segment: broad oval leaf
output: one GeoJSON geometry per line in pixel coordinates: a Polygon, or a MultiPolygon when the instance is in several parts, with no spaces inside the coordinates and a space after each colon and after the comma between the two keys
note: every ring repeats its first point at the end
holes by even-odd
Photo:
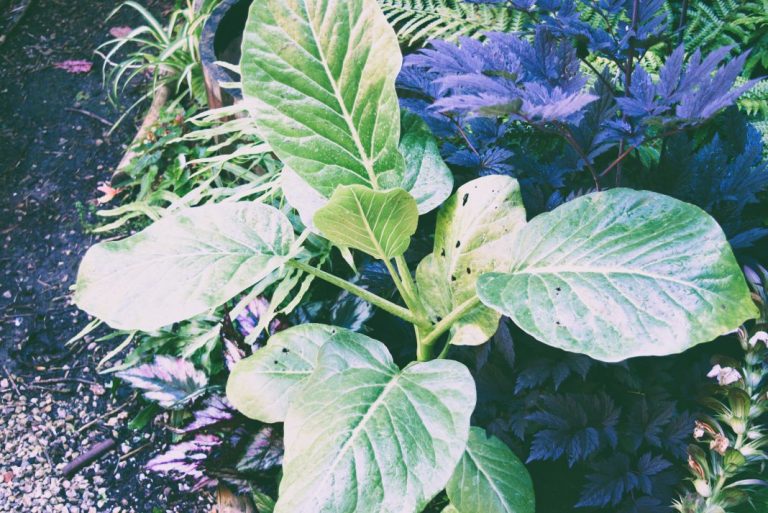
{"type": "MultiPolygon", "coordinates": [[[[511,239],[526,222],[524,209],[518,182],[512,178],[497,175],[479,178],[464,184],[441,208],[437,220],[434,252],[426,257],[418,266],[416,274],[417,284],[424,303],[433,321],[446,317],[451,311],[466,301],[476,297],[476,281],[482,273],[507,269],[509,265],[509,247],[511,239]]],[[[452,327],[449,336],[450,343],[458,345],[475,345],[485,343],[496,331],[500,316],[495,310],[480,304],[461,317],[452,327]]]]}
{"type": "Polygon", "coordinates": [[[288,406],[296,393],[314,370],[320,347],[336,334],[346,330],[333,326],[318,324],[304,324],[281,331],[270,337],[265,347],[259,349],[250,356],[237,362],[228,378],[226,390],[228,399],[237,409],[247,417],[268,423],[280,422],[284,421],[288,406]]]}
{"type": "Polygon", "coordinates": [[[415,232],[418,221],[418,213],[415,199],[402,189],[395,189],[384,192],[371,190],[363,186],[340,186],[334,193],[328,204],[317,211],[314,217],[315,225],[328,240],[339,246],[357,249],[377,258],[384,260],[403,254],[410,244],[410,238],[415,232]]]}
{"type": "Polygon", "coordinates": [[[451,171],[442,159],[436,139],[427,125],[418,115],[403,110],[401,121],[401,137],[399,148],[405,160],[405,174],[401,187],[410,193],[416,201],[419,214],[425,214],[440,206],[451,194],[453,187],[453,175],[451,171]]]}
{"type": "Polygon", "coordinates": [[[731,331],[757,314],[741,271],[721,229],[711,217],[697,207],[663,195],[626,189],[615,189],[581,197],[529,222],[510,247],[512,262],[507,273],[493,273],[482,276],[478,283],[478,294],[485,304],[510,317],[523,329],[545,343],[605,361],[617,361],[636,356],[677,353],[731,331]]]}
{"type": "Polygon", "coordinates": [[[223,303],[277,270],[285,261],[294,240],[293,228],[284,214],[272,207],[257,203],[222,203],[190,208],[157,221],[141,232],[119,241],[102,242],[89,249],[80,265],[74,298],[78,307],[117,329],[151,331],[205,312],[223,303]]]}
{"type": "Polygon", "coordinates": [[[325,197],[330,196],[338,185],[361,184],[374,189],[387,189],[400,186],[403,178],[403,160],[397,149],[399,138],[399,108],[394,84],[402,59],[395,33],[386,20],[375,0],[326,2],[318,0],[264,0],[252,4],[244,33],[241,64],[246,104],[261,134],[282,161],[325,197]]]}
{"type": "Polygon", "coordinates": [[[411,364],[401,371],[393,362],[385,345],[360,334],[348,332],[338,334],[321,348],[316,370],[291,404],[285,423],[285,441],[284,474],[275,513],[418,513],[443,488],[464,451],[469,433],[469,419],[475,404],[475,385],[466,367],[456,361],[442,360],[411,364]]]}
{"type": "Polygon", "coordinates": [[[494,436],[488,437],[484,429],[472,426],[465,452],[446,486],[446,491],[451,503],[457,513],[535,513],[535,498],[532,480],[525,466],[506,444],[494,436]]]}
{"type": "MultiPolygon", "coordinates": [[[[401,111],[401,136],[399,149],[405,160],[405,172],[401,187],[414,197],[420,215],[427,213],[441,205],[451,193],[453,186],[453,175],[440,155],[436,139],[424,121],[418,116],[406,111],[401,111]]],[[[315,213],[328,202],[328,198],[316,190],[294,171],[287,167],[281,173],[281,186],[287,202],[298,212],[304,225],[315,231],[313,218],[315,213]]]]}

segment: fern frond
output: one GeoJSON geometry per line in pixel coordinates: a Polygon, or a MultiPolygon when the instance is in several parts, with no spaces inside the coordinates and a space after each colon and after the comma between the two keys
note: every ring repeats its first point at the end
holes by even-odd
{"type": "Polygon", "coordinates": [[[522,12],[509,9],[503,6],[488,4],[476,4],[455,0],[379,0],[379,4],[390,24],[394,27],[401,42],[408,46],[422,44],[431,39],[439,39],[454,40],[462,36],[467,37],[480,38],[484,32],[517,32],[523,29],[527,15],[522,12]]]}
{"type": "Polygon", "coordinates": [[[735,47],[734,51],[740,53],[755,46],[756,41],[765,36],[765,29],[768,25],[768,13],[765,0],[702,0],[692,4],[688,13],[688,21],[685,33],[685,40],[686,48],[690,50],[701,48],[704,54],[719,46],[731,45],[735,47]]]}
{"type": "Polygon", "coordinates": [[[762,137],[764,152],[764,156],[768,157],[768,121],[753,121],[752,124],[760,133],[762,137]]]}
{"type": "MultiPolygon", "coordinates": [[[[741,95],[738,101],[739,107],[746,112],[749,117],[756,117],[764,119],[768,118],[768,78],[757,83],[748,91],[741,95]]],[[[743,83],[745,80],[740,80],[736,85],[738,88],[739,82],[743,83]]]]}

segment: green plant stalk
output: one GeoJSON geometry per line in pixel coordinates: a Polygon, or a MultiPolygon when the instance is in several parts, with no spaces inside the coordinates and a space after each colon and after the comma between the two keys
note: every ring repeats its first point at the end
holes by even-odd
{"type": "Polygon", "coordinates": [[[326,281],[363,299],[387,312],[400,318],[417,326],[426,327],[430,325],[421,319],[408,309],[400,306],[377,295],[365,289],[327,272],[323,271],[308,264],[295,260],[289,260],[287,264],[326,281]]]}
{"type": "Polygon", "coordinates": [[[423,310],[423,306],[418,295],[416,286],[414,282],[407,264],[404,257],[401,255],[394,258],[400,278],[405,291],[410,297],[410,299],[418,309],[423,310]]]}
{"type": "Polygon", "coordinates": [[[454,323],[469,311],[480,303],[479,297],[474,296],[458,306],[436,324],[428,334],[418,341],[417,350],[417,357],[418,361],[426,361],[434,359],[435,349],[435,345],[440,336],[450,329],[454,323]]]}

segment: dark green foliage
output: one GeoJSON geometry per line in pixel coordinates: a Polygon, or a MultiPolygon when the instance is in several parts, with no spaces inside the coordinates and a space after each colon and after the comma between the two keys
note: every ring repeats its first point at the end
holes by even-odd
{"type": "Polygon", "coordinates": [[[528,463],[537,486],[537,512],[583,511],[611,513],[647,512],[668,513],[677,485],[685,474],[687,457],[686,448],[693,432],[696,389],[702,384],[708,367],[707,354],[701,351],[663,359],[641,359],[615,364],[605,364],[582,356],[545,348],[531,342],[527,336],[505,322],[501,331],[511,327],[511,334],[501,337],[497,335],[488,346],[465,352],[469,364],[474,367],[481,401],[476,413],[479,422],[488,424],[489,430],[510,444],[528,463]],[[503,356],[511,352],[517,356],[512,360],[503,356]]]}

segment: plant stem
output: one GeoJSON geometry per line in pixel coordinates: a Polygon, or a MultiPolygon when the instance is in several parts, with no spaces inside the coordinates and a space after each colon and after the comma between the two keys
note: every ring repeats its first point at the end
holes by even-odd
{"type": "Polygon", "coordinates": [[[417,286],[414,281],[405,258],[402,255],[394,258],[405,290],[410,296],[411,303],[407,303],[410,309],[415,311],[417,315],[423,318],[426,323],[427,316],[426,311],[419,295],[417,286]]]}
{"type": "Polygon", "coordinates": [[[381,258],[392,279],[394,284],[402,298],[409,307],[410,309],[410,296],[401,279],[399,275],[395,270],[390,260],[386,258],[381,258]]]}
{"type": "Polygon", "coordinates": [[[417,349],[418,361],[426,361],[432,358],[434,351],[433,347],[440,336],[450,329],[456,321],[477,305],[480,301],[478,297],[474,296],[461,304],[452,311],[444,318],[437,323],[427,335],[420,340],[417,349]]]}
{"type": "Polygon", "coordinates": [[[428,326],[429,324],[415,315],[413,312],[379,296],[363,288],[322,270],[305,263],[295,260],[289,260],[287,264],[326,281],[361,298],[385,311],[417,326],[428,326]]]}

